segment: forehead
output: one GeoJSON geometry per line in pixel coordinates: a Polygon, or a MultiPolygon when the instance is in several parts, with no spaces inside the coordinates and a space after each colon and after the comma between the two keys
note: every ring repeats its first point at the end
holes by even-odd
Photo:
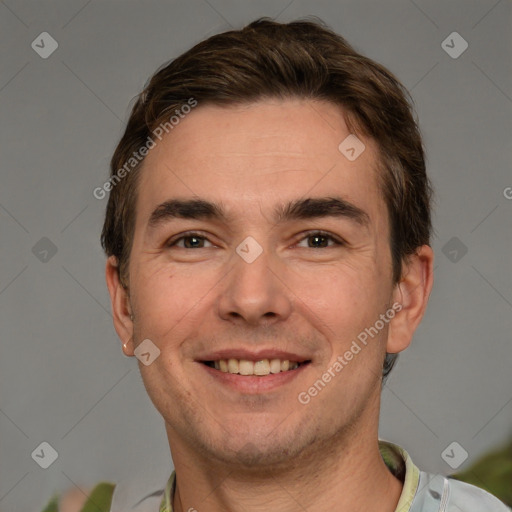
{"type": "Polygon", "coordinates": [[[285,100],[264,100],[240,106],[199,105],[152,148],[144,162],[138,189],[138,223],[148,218],[151,208],[171,197],[199,197],[222,201],[238,213],[243,210],[245,219],[261,214],[266,202],[271,209],[279,202],[294,200],[304,196],[340,195],[364,208],[370,216],[378,218],[384,206],[378,185],[376,166],[378,151],[375,143],[371,140],[359,137],[365,148],[353,162],[338,147],[350,134],[341,109],[329,102],[293,99],[285,100]]]}

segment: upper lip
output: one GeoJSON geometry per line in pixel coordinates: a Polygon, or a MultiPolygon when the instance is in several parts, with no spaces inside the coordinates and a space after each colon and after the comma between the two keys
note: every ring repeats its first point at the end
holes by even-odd
{"type": "Polygon", "coordinates": [[[274,349],[267,349],[256,351],[251,351],[244,349],[223,349],[200,356],[195,359],[198,361],[212,361],[232,359],[242,359],[256,362],[265,359],[273,359],[288,360],[292,362],[303,362],[308,361],[312,358],[295,353],[274,349]]]}

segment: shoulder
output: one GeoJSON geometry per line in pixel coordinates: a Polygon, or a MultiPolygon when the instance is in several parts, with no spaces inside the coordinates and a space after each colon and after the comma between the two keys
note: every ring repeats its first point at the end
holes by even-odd
{"type": "Polygon", "coordinates": [[[449,503],[458,506],[464,512],[510,512],[511,509],[496,497],[488,492],[474,485],[447,477],[450,488],[450,499],[449,503]]]}
{"type": "Polygon", "coordinates": [[[131,512],[153,512],[159,509],[163,498],[166,485],[164,479],[162,482],[162,476],[153,476],[150,478],[146,475],[139,473],[117,482],[113,495],[111,505],[111,512],[125,512],[129,510],[131,512]]]}
{"type": "Polygon", "coordinates": [[[471,484],[440,475],[426,473],[421,471],[417,491],[411,507],[411,512],[437,512],[440,510],[454,510],[462,512],[511,512],[511,509],[493,495],[482,489],[471,484]]]}

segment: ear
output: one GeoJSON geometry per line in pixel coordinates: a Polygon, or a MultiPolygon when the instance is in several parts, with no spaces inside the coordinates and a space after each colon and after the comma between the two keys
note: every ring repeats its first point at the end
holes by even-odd
{"type": "Polygon", "coordinates": [[[401,309],[396,308],[397,313],[389,324],[388,338],[386,352],[391,353],[397,353],[402,351],[410,345],[415,331],[424,315],[433,284],[433,266],[434,256],[432,248],[427,245],[422,245],[414,254],[410,255],[404,265],[400,282],[396,284],[393,293],[393,302],[401,305],[401,309]]]}
{"type": "Polygon", "coordinates": [[[115,256],[110,256],[107,261],[106,266],[106,281],[110,296],[113,315],[114,326],[118,335],[122,342],[125,355],[130,356],[134,356],[133,331],[133,322],[131,318],[132,313],[131,308],[128,291],[125,289],[120,280],[117,259],[115,256]]]}

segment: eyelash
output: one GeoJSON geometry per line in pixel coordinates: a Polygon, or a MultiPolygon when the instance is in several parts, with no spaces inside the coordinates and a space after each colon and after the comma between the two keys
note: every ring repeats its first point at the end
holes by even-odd
{"type": "MultiPolygon", "coordinates": [[[[315,236],[321,236],[332,240],[335,244],[340,246],[344,245],[344,242],[327,232],[317,230],[308,232],[299,240],[299,242],[315,236]]],[[[188,232],[175,239],[170,241],[165,244],[167,248],[175,246],[178,242],[187,238],[195,238],[204,240],[208,240],[208,238],[196,232],[188,232]]],[[[309,249],[319,249],[326,248],[328,247],[306,247],[309,249]]],[[[183,249],[191,249],[189,248],[183,247],[183,249]]],[[[197,249],[201,249],[205,247],[200,247],[197,249]]]]}

